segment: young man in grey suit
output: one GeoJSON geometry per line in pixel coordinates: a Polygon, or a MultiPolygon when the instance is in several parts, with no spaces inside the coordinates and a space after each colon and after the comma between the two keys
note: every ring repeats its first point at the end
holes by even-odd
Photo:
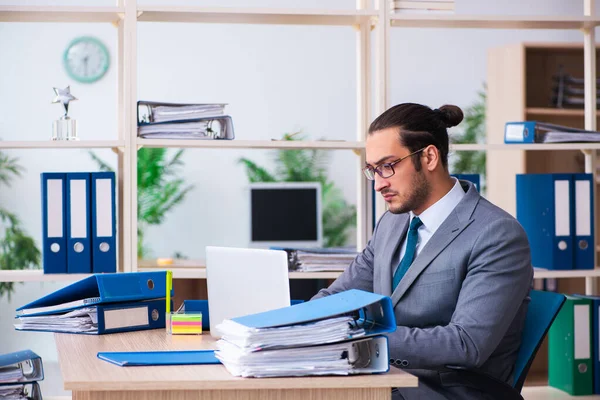
{"type": "Polygon", "coordinates": [[[396,331],[389,335],[390,363],[419,377],[419,387],[394,389],[393,399],[485,399],[489,395],[466,385],[459,375],[446,369],[448,365],[480,370],[506,382],[511,382],[527,308],[533,276],[528,239],[520,224],[510,215],[480,196],[471,183],[457,180],[449,175],[448,158],[449,142],[447,128],[459,124],[464,116],[459,107],[447,105],[435,110],[419,104],[405,103],[390,108],[371,123],[366,142],[366,165],[363,170],[367,178],[375,181],[375,190],[383,196],[389,209],[380,219],[367,246],[341,276],[329,287],[320,291],[315,298],[354,288],[377,293],[391,297],[398,326],[396,331]]]}

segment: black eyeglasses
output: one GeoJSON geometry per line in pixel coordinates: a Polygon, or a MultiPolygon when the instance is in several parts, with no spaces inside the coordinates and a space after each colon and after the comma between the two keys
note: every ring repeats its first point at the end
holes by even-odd
{"type": "Polygon", "coordinates": [[[384,179],[392,176],[395,174],[394,165],[411,156],[420,153],[428,147],[425,147],[408,155],[389,163],[384,163],[376,167],[373,167],[369,165],[365,166],[362,170],[366,178],[370,180],[375,180],[375,172],[384,179]]]}

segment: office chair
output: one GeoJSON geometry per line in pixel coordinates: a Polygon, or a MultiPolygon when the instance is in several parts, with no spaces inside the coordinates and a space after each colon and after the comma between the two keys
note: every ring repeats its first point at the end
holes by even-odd
{"type": "Polygon", "coordinates": [[[529,369],[537,352],[553,322],[566,299],[564,295],[558,293],[530,290],[530,296],[531,300],[528,309],[524,328],[522,334],[522,340],[513,372],[513,384],[511,385],[481,372],[469,370],[448,366],[448,368],[455,370],[460,375],[460,379],[465,385],[477,388],[499,400],[524,400],[520,393],[529,369]]]}

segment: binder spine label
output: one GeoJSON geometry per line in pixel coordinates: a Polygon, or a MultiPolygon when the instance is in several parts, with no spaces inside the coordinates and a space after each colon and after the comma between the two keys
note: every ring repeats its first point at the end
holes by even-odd
{"type": "Polygon", "coordinates": [[[588,360],[591,358],[590,333],[590,305],[574,305],[574,359],[581,359],[588,360]]]}
{"type": "Polygon", "coordinates": [[[109,330],[123,328],[139,326],[149,326],[148,307],[139,307],[108,310],[104,310],[104,318],[105,330],[109,330]]]}
{"type": "Polygon", "coordinates": [[[48,179],[47,184],[47,216],[48,220],[47,227],[47,238],[63,238],[63,181],[60,179],[48,179]]]}
{"type": "Polygon", "coordinates": [[[555,197],[555,236],[570,236],[570,217],[569,180],[556,180],[554,185],[555,197]]]}

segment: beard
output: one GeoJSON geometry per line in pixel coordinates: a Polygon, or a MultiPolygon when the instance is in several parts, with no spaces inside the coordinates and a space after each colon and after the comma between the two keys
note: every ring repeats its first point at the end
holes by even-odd
{"type": "Polygon", "coordinates": [[[394,214],[402,214],[419,208],[423,204],[429,196],[431,191],[430,185],[426,178],[422,170],[416,172],[409,187],[409,191],[404,194],[401,199],[398,193],[399,204],[390,204],[389,211],[394,214]]]}

